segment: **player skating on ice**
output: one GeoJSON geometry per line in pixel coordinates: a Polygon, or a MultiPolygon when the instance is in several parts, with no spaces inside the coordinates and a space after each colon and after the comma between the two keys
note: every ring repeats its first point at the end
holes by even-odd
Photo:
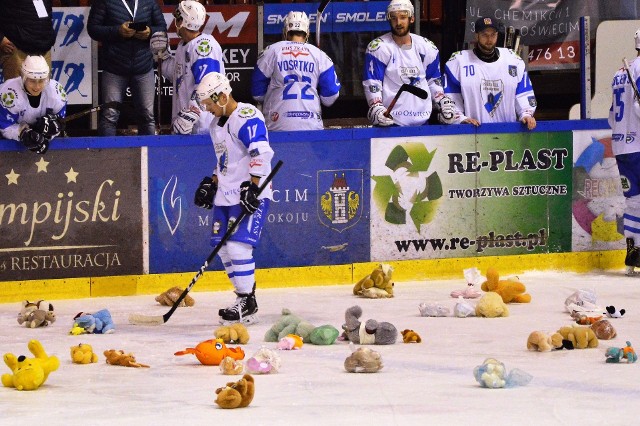
{"type": "MultiPolygon", "coordinates": [[[[625,199],[625,208],[623,218],[624,235],[626,239],[627,251],[625,262],[626,270],[628,275],[636,275],[635,267],[640,267],[640,134],[640,96],[637,90],[640,79],[640,59],[638,55],[627,67],[625,58],[625,65],[615,73],[612,83],[612,104],[608,119],[609,124],[612,130],[612,149],[615,156],[621,180],[622,188],[625,199]]],[[[640,56],[640,29],[635,34],[635,48],[640,56]]]]}
{"type": "Polygon", "coordinates": [[[215,72],[205,75],[197,88],[197,98],[203,109],[213,114],[214,118],[210,125],[210,132],[217,161],[217,165],[212,176],[203,179],[195,194],[195,204],[204,208],[213,208],[212,233],[211,243],[213,247],[220,242],[227,228],[243,211],[247,213],[235,232],[221,248],[218,253],[237,296],[235,303],[224,309],[219,309],[220,323],[225,324],[240,322],[249,324],[257,322],[258,307],[255,295],[255,286],[253,249],[258,243],[273,193],[269,184],[258,197],[259,183],[270,173],[273,151],[269,145],[268,134],[263,115],[253,105],[235,101],[232,95],[229,81],[224,75],[215,72]]]}
{"type": "Polygon", "coordinates": [[[0,87],[0,133],[4,138],[20,141],[30,150],[42,155],[47,151],[50,141],[64,131],[64,123],[62,119],[66,113],[67,98],[64,89],[57,81],[50,79],[50,69],[43,56],[27,56],[22,64],[21,71],[22,76],[7,80],[0,87]]]}
{"type": "Polygon", "coordinates": [[[536,127],[534,115],[537,104],[534,92],[524,62],[513,50],[497,47],[498,27],[497,20],[490,18],[479,18],[474,25],[476,44],[475,48],[454,53],[445,65],[445,93],[454,100],[457,112],[456,122],[468,123],[478,126],[482,123],[509,122],[522,122],[530,131],[536,127]]]}
{"type": "Polygon", "coordinates": [[[321,105],[331,106],[339,96],[340,86],[332,60],[321,50],[307,42],[309,35],[309,19],[305,12],[291,11],[284,19],[283,40],[267,47],[258,58],[252,77],[252,96],[257,101],[263,103],[263,111],[268,129],[285,131],[296,130],[312,130],[323,129],[321,105]]]}
{"type": "Polygon", "coordinates": [[[450,124],[455,122],[453,101],[444,94],[441,79],[439,51],[431,41],[421,36],[410,33],[410,26],[415,20],[413,3],[409,0],[392,0],[387,8],[387,17],[392,31],[370,42],[366,50],[364,65],[363,82],[365,96],[369,105],[368,117],[373,125],[382,126],[398,125],[405,126],[426,124],[434,107],[439,111],[438,117],[441,123],[450,124]],[[425,100],[407,93],[399,97],[389,118],[385,113],[395,95],[403,84],[410,84],[425,90],[430,96],[425,100]]]}
{"type": "Polygon", "coordinates": [[[177,134],[207,133],[211,118],[210,114],[201,114],[194,96],[196,87],[208,73],[215,72],[225,74],[222,50],[218,42],[211,35],[203,34],[200,30],[206,19],[206,11],[203,5],[197,1],[188,0],[179,2],[174,12],[177,33],[181,40],[178,45],[174,55],[169,51],[167,33],[159,32],[152,35],[150,42],[151,51],[161,62],[162,75],[170,79],[173,83],[174,94],[172,98],[172,133],[177,134]]]}

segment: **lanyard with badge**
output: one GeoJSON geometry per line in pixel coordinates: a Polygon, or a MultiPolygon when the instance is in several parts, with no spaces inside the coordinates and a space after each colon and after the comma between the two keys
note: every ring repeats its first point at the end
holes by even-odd
{"type": "Polygon", "coordinates": [[[126,0],[121,0],[124,5],[128,11],[132,18],[132,22],[135,22],[135,16],[137,12],[138,4],[138,0],[135,0],[134,3],[134,8],[133,13],[126,0]]]}
{"type": "Polygon", "coordinates": [[[32,0],[38,16],[38,18],[45,18],[49,16],[49,15],[44,4],[44,0],[32,0]]]}

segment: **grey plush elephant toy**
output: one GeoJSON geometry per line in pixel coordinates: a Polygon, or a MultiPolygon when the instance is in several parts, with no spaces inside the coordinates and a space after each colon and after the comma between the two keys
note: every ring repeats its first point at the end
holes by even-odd
{"type": "Polygon", "coordinates": [[[347,309],[345,313],[345,323],[342,327],[346,338],[350,341],[357,344],[371,344],[386,345],[395,343],[398,335],[398,332],[395,326],[388,322],[381,322],[371,319],[361,323],[359,319],[362,315],[362,308],[357,305],[347,309]]]}

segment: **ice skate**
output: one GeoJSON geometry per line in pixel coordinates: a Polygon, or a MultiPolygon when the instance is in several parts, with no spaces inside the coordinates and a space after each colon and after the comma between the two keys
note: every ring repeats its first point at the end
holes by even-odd
{"type": "Polygon", "coordinates": [[[236,292],[237,297],[234,304],[224,309],[219,309],[220,324],[225,325],[229,325],[235,323],[241,323],[245,325],[255,324],[255,323],[259,322],[257,315],[258,307],[255,297],[255,292],[245,294],[236,292]]]}
{"type": "Polygon", "coordinates": [[[626,272],[626,276],[636,276],[640,274],[635,270],[636,267],[640,267],[640,248],[635,247],[633,238],[626,238],[627,252],[625,260],[626,272]]]}

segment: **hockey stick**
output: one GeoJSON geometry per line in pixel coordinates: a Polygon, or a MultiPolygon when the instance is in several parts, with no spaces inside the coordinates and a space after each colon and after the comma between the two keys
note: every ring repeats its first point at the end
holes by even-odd
{"type": "Polygon", "coordinates": [[[65,117],[61,120],[66,123],[74,120],[89,114],[100,110],[106,108],[118,108],[121,102],[113,101],[111,102],[107,102],[102,104],[80,112],[65,117]]]}
{"type": "Polygon", "coordinates": [[[159,57],[157,63],[158,63],[157,68],[158,81],[157,104],[157,114],[158,114],[156,122],[157,134],[160,135],[162,130],[161,125],[161,109],[162,95],[163,87],[162,64],[163,59],[159,57]]]}
{"type": "Polygon", "coordinates": [[[630,70],[628,61],[627,60],[624,56],[623,61],[624,68],[630,81],[630,83],[634,92],[634,96],[636,100],[636,101],[640,102],[640,93],[636,84],[635,80],[634,80],[630,70]]]}
{"type": "Polygon", "coordinates": [[[513,26],[508,26],[506,29],[504,47],[511,49],[512,49],[514,45],[515,29],[513,26]]]}
{"type": "MultiPolygon", "coordinates": [[[[160,325],[167,322],[179,305],[189,292],[213,260],[223,246],[233,234],[235,230],[247,214],[243,211],[228,229],[220,241],[207,258],[189,284],[174,303],[168,312],[161,316],[150,316],[139,314],[131,314],[129,317],[129,323],[135,325],[160,325]]],[[[282,165],[283,163],[280,159],[259,188],[258,195],[267,187],[282,165]]]]}
{"type": "Polygon", "coordinates": [[[391,112],[400,96],[405,91],[414,95],[422,99],[427,99],[428,93],[423,89],[412,85],[405,82],[400,88],[391,102],[388,107],[384,114],[387,117],[391,118],[391,112]]]}
{"type": "Polygon", "coordinates": [[[331,0],[321,0],[321,1],[318,7],[316,17],[316,46],[320,48],[320,28],[322,17],[322,15],[327,6],[331,0]]]}
{"type": "Polygon", "coordinates": [[[521,33],[520,29],[515,29],[515,39],[514,43],[513,50],[516,54],[520,55],[519,50],[521,38],[521,33]]]}

